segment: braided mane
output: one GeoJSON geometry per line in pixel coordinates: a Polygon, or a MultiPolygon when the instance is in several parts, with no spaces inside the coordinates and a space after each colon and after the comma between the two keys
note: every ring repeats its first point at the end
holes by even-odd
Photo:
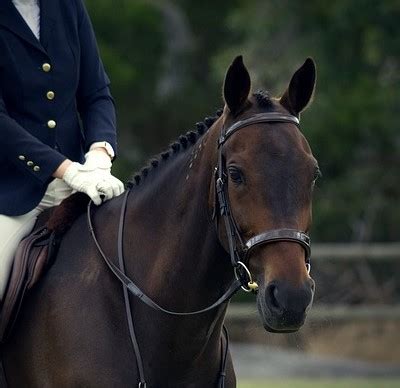
{"type": "MultiPolygon", "coordinates": [[[[150,171],[157,169],[159,165],[165,163],[165,162],[189,147],[193,146],[208,130],[222,114],[223,110],[219,109],[214,116],[210,116],[195,124],[196,130],[187,132],[186,134],[180,136],[177,141],[171,143],[168,149],[162,152],[151,159],[146,166],[142,168],[139,172],[135,173],[131,179],[126,183],[127,187],[131,188],[135,186],[139,186],[145,179],[148,175],[150,171]]],[[[273,104],[269,93],[264,90],[259,90],[252,94],[260,108],[269,108],[273,106],[273,104]]]]}
{"type": "Polygon", "coordinates": [[[252,94],[254,95],[253,96],[257,102],[259,107],[262,108],[269,108],[273,107],[273,103],[270,95],[268,91],[261,89],[252,94]]]}
{"type": "Polygon", "coordinates": [[[173,156],[178,154],[182,151],[194,145],[208,130],[222,114],[223,110],[219,109],[216,113],[216,115],[207,117],[202,121],[195,124],[196,130],[187,132],[186,134],[179,136],[178,140],[170,144],[169,148],[152,158],[145,167],[144,167],[138,172],[133,175],[132,179],[127,182],[126,186],[130,188],[137,186],[144,182],[150,171],[157,169],[162,164],[171,159],[173,156]]]}

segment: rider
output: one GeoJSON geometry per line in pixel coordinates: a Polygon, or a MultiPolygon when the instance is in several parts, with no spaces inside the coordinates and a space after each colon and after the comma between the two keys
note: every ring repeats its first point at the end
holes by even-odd
{"type": "Polygon", "coordinates": [[[0,127],[1,167],[0,174],[0,301],[3,296],[16,248],[21,239],[30,233],[40,212],[59,203],[75,191],[84,192],[97,204],[120,194],[124,191],[123,184],[109,172],[116,149],[116,129],[114,103],[109,90],[109,81],[100,58],[92,25],[82,0],[0,0],[0,127]]]}

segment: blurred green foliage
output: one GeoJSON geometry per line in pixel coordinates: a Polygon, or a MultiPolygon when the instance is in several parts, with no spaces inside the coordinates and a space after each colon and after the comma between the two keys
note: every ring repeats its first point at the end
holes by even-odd
{"type": "Polygon", "coordinates": [[[392,241],[400,239],[400,178],[400,133],[397,116],[400,98],[400,2],[395,0],[376,1],[370,0],[338,0],[334,2],[278,0],[229,0],[196,2],[189,0],[86,0],[99,42],[101,53],[112,82],[112,90],[117,104],[119,124],[120,156],[116,163],[117,173],[124,178],[153,153],[160,151],[172,139],[191,128],[194,123],[222,106],[221,87],[225,70],[235,55],[242,54],[252,75],[254,90],[263,87],[278,95],[282,93],[295,69],[310,55],[318,65],[318,81],[314,102],[302,118],[302,127],[320,164],[323,176],[315,192],[313,237],[320,241],[392,241]]]}

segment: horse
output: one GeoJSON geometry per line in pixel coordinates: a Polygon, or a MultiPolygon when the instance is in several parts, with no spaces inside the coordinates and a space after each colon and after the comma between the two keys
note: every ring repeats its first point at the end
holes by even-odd
{"type": "Polygon", "coordinates": [[[320,170],[306,139],[299,128],[299,117],[313,96],[316,74],[315,62],[309,57],[294,74],[281,98],[273,98],[265,91],[252,92],[249,73],[240,55],[228,67],[223,86],[224,109],[216,116],[197,124],[197,130],[182,136],[132,179],[124,194],[97,207],[89,204],[88,213],[80,215],[62,239],[56,259],[45,276],[26,298],[17,323],[1,354],[8,387],[117,387],[236,387],[236,379],[223,324],[230,296],[240,287],[255,293],[258,310],[265,330],[275,333],[295,332],[302,326],[313,301],[314,283],[309,273],[310,248],[308,234],[311,224],[312,190],[320,170]]]}

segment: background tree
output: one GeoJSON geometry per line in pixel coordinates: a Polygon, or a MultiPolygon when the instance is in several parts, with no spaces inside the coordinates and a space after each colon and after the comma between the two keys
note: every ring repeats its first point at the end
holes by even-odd
{"type": "Polygon", "coordinates": [[[378,2],[371,0],[339,0],[329,3],[313,0],[302,2],[287,0],[226,0],[197,2],[186,0],[167,1],[115,0],[86,0],[96,30],[103,58],[112,81],[112,90],[117,102],[120,133],[120,156],[116,164],[118,174],[123,178],[153,153],[157,152],[180,133],[186,131],[197,121],[221,106],[221,84],[225,70],[235,55],[243,54],[257,87],[265,87],[277,95],[283,91],[294,69],[308,56],[314,57],[318,66],[318,84],[314,103],[302,119],[302,126],[320,163],[324,176],[316,189],[315,214],[313,237],[321,241],[399,241],[400,209],[398,202],[400,195],[400,135],[397,116],[400,98],[400,30],[398,21],[400,17],[400,2],[393,0],[378,2]]]}

